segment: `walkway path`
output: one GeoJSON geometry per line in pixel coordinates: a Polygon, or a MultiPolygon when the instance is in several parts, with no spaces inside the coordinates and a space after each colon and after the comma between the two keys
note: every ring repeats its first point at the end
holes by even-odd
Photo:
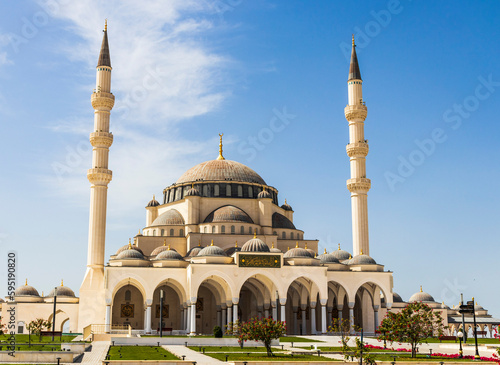
{"type": "Polygon", "coordinates": [[[225,363],[221,361],[208,356],[202,354],[196,351],[192,350],[187,347],[180,345],[164,345],[163,348],[182,359],[182,356],[185,355],[185,360],[192,361],[196,361],[197,365],[219,364],[220,365],[225,363]]]}
{"type": "Polygon", "coordinates": [[[109,341],[93,341],[92,344],[92,352],[85,352],[83,357],[82,364],[93,365],[101,365],[103,360],[104,360],[107,353],[110,345],[109,341]]]}

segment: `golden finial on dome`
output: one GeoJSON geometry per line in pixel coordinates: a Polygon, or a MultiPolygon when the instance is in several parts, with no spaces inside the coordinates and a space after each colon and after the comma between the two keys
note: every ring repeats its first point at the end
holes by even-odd
{"type": "Polygon", "coordinates": [[[287,248],[287,251],[291,250],[290,249],[289,245],[287,248]]]}
{"type": "Polygon", "coordinates": [[[211,246],[213,246],[214,245],[213,240],[212,238],[211,242],[211,246]]]}
{"type": "Polygon", "coordinates": [[[198,246],[201,247],[201,239],[199,239],[199,241],[198,246]]]}
{"type": "Polygon", "coordinates": [[[166,239],[164,239],[163,246],[166,246],[166,239]]]}
{"type": "Polygon", "coordinates": [[[274,240],[272,243],[272,248],[274,248],[274,240]]]}
{"type": "Polygon", "coordinates": [[[235,241],[235,247],[238,247],[238,243],[239,242],[235,241]]]}
{"type": "Polygon", "coordinates": [[[172,250],[171,249],[170,243],[167,248],[168,250],[172,250]]]}
{"type": "Polygon", "coordinates": [[[422,285],[420,285],[420,292],[423,292],[422,285]]]}
{"type": "Polygon", "coordinates": [[[107,17],[105,20],[105,24],[104,31],[107,31],[107,17]]]}
{"type": "Polygon", "coordinates": [[[221,134],[219,134],[220,139],[219,148],[219,155],[217,159],[218,160],[225,160],[225,158],[223,156],[223,146],[222,141],[223,133],[221,134]]]}
{"type": "Polygon", "coordinates": [[[327,249],[325,247],[324,252],[324,254],[327,254],[327,249]]]}
{"type": "Polygon", "coordinates": [[[129,237],[128,249],[132,249],[131,240],[129,237]]]}
{"type": "Polygon", "coordinates": [[[341,250],[341,246],[339,242],[338,245],[338,250],[341,250]]]}
{"type": "Polygon", "coordinates": [[[352,46],[355,46],[354,34],[352,34],[352,46]]]}
{"type": "Polygon", "coordinates": [[[349,255],[349,259],[352,259],[352,255],[350,253],[349,255]]]}
{"type": "Polygon", "coordinates": [[[63,279],[61,279],[61,287],[64,286],[63,281],[63,279]]]}
{"type": "Polygon", "coordinates": [[[141,232],[140,228],[139,227],[138,234],[138,235],[142,235],[141,232]]]}
{"type": "Polygon", "coordinates": [[[44,297],[44,292],[42,290],[42,294],[41,297],[44,297]]]}
{"type": "Polygon", "coordinates": [[[360,253],[362,256],[363,254],[363,250],[361,248],[360,253]]]}
{"type": "Polygon", "coordinates": [[[25,286],[29,285],[28,284],[27,277],[25,280],[25,286]]]}
{"type": "Polygon", "coordinates": [[[254,237],[252,238],[256,239],[257,237],[257,230],[255,230],[254,233],[254,237]]]}
{"type": "Polygon", "coordinates": [[[305,249],[307,249],[307,242],[305,242],[305,249]]]}
{"type": "Polygon", "coordinates": [[[285,197],[285,204],[287,204],[287,199],[285,197]]]}
{"type": "Polygon", "coordinates": [[[296,248],[299,248],[299,244],[297,240],[296,243],[296,248]]]}

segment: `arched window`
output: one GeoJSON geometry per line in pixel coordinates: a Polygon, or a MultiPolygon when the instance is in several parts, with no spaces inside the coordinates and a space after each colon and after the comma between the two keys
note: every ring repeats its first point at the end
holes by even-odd
{"type": "Polygon", "coordinates": [[[232,185],[228,184],[226,186],[226,195],[227,197],[231,197],[232,193],[231,190],[231,186],[232,185]]]}
{"type": "Polygon", "coordinates": [[[161,236],[164,236],[164,229],[161,229],[161,236]]]}
{"type": "Polygon", "coordinates": [[[282,239],[286,239],[286,233],[284,230],[282,233],[282,239]]]}
{"type": "Polygon", "coordinates": [[[181,196],[182,188],[176,188],[175,199],[176,200],[180,200],[181,198],[181,196]]]}
{"type": "Polygon", "coordinates": [[[204,233],[208,233],[208,228],[206,225],[204,228],[204,233]]]}
{"type": "Polygon", "coordinates": [[[255,234],[258,235],[259,233],[258,229],[256,227],[255,232],[255,234]]]}
{"type": "Polygon", "coordinates": [[[156,230],[153,230],[153,236],[156,236],[156,230]]]}
{"type": "Polygon", "coordinates": [[[208,185],[204,185],[203,188],[203,196],[207,197],[208,195],[208,185]]]}
{"type": "Polygon", "coordinates": [[[216,227],[214,226],[212,226],[212,233],[216,233],[216,227]]]}
{"type": "Polygon", "coordinates": [[[252,234],[253,233],[252,228],[253,227],[249,227],[249,231],[248,229],[249,234],[252,234]]]}
{"type": "Polygon", "coordinates": [[[131,292],[130,290],[126,290],[125,293],[125,301],[131,301],[131,292]]]}
{"type": "Polygon", "coordinates": [[[254,187],[250,186],[248,188],[248,194],[250,198],[253,198],[253,188],[254,187]]]}
{"type": "Polygon", "coordinates": [[[277,235],[277,232],[275,231],[273,231],[273,235],[277,235]]]}
{"type": "Polygon", "coordinates": [[[180,229],[179,234],[179,236],[182,236],[180,237],[184,236],[184,230],[182,229],[180,229]]]}
{"type": "Polygon", "coordinates": [[[214,196],[219,196],[219,185],[217,184],[215,185],[214,186],[214,196]]]}
{"type": "Polygon", "coordinates": [[[223,224],[221,227],[221,233],[224,234],[225,232],[225,227],[223,224]]]}
{"type": "Polygon", "coordinates": [[[237,191],[238,193],[238,197],[243,197],[243,189],[241,185],[238,185],[237,191]]]}
{"type": "Polygon", "coordinates": [[[231,226],[231,234],[235,234],[235,226],[233,226],[235,225],[231,226]]]}
{"type": "Polygon", "coordinates": [[[240,233],[243,234],[244,234],[244,226],[241,226],[240,233]]]}
{"type": "Polygon", "coordinates": [[[169,234],[170,236],[174,236],[174,229],[170,229],[170,233],[169,234]]]}
{"type": "Polygon", "coordinates": [[[295,238],[294,237],[294,233],[292,231],[290,235],[291,239],[295,238]]]}

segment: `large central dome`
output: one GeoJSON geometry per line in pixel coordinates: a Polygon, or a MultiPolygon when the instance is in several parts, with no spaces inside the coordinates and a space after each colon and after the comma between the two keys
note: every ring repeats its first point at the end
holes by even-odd
{"type": "Polygon", "coordinates": [[[221,159],[223,160],[212,160],[201,163],[193,167],[184,173],[176,182],[178,184],[197,181],[236,181],[261,184],[263,185],[267,185],[260,175],[250,168],[238,162],[229,160],[221,159]]]}

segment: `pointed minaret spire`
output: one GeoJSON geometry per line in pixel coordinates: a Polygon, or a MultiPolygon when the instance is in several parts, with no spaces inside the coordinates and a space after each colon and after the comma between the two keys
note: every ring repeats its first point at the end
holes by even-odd
{"type": "Polygon", "coordinates": [[[354,39],[354,35],[352,35],[352,49],[350,65],[348,81],[356,79],[358,80],[362,80],[359,68],[356,51],[355,48],[356,47],[354,39]]]}
{"type": "Polygon", "coordinates": [[[103,33],[104,33],[99,57],[97,66],[106,66],[111,67],[110,56],[108,41],[107,32],[107,18],[105,21],[105,25],[103,33]]]}

